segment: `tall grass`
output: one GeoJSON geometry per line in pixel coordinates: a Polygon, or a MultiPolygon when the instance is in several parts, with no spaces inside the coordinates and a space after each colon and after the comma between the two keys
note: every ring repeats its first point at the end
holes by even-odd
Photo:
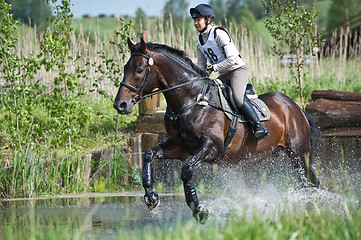
{"type": "MultiPolygon", "coordinates": [[[[346,50],[350,37],[350,31],[341,31],[344,41],[333,40],[329,48],[331,54],[327,57],[314,57],[313,62],[309,67],[305,67],[306,73],[304,83],[306,94],[306,98],[310,96],[309,92],[318,89],[337,89],[351,91],[360,91],[361,87],[361,63],[357,60],[358,44],[361,40],[357,38],[350,51],[353,52],[353,58],[349,59],[346,56],[346,50]]],[[[238,48],[250,71],[250,79],[261,93],[270,90],[278,90],[290,93],[292,97],[298,97],[291,93],[296,84],[290,75],[289,69],[280,65],[278,57],[273,55],[268,47],[270,43],[265,43],[261,37],[254,35],[242,26],[237,26],[229,22],[227,28],[238,48]]],[[[70,54],[74,59],[80,55],[82,60],[75,63],[86,69],[87,79],[83,79],[80,84],[86,89],[91,88],[90,83],[100,76],[95,63],[101,63],[102,59],[98,53],[103,50],[109,58],[119,59],[119,65],[124,66],[125,64],[114,45],[109,43],[116,37],[110,33],[116,31],[120,21],[114,17],[106,19],[74,19],[75,28],[72,33],[70,49],[70,54]]],[[[134,28],[145,30],[147,41],[165,44],[185,51],[192,60],[196,61],[196,44],[198,32],[192,27],[188,27],[189,22],[184,21],[185,26],[180,28],[173,26],[172,18],[168,21],[160,17],[156,19],[150,19],[145,23],[134,28]]],[[[24,25],[19,31],[20,38],[16,49],[24,55],[37,54],[40,48],[39,41],[42,35],[24,25]]],[[[108,79],[104,79],[101,88],[113,97],[117,90],[108,79]]],[[[57,74],[52,72],[48,73],[44,71],[40,72],[37,78],[46,84],[47,74],[57,74]]],[[[134,29],[132,34],[138,42],[137,34],[134,29]]],[[[68,65],[69,70],[78,67],[68,65]]],[[[126,60],[131,56],[127,53],[126,60]]]]}
{"type": "Polygon", "coordinates": [[[11,157],[0,163],[0,198],[29,198],[34,197],[68,193],[77,193],[89,191],[106,192],[129,190],[139,185],[138,175],[134,173],[133,168],[124,155],[121,149],[116,149],[114,159],[110,160],[101,159],[96,164],[94,160],[89,164],[81,154],[72,153],[64,154],[56,154],[45,158],[44,152],[40,152],[30,146],[25,150],[16,150],[11,157]],[[89,173],[86,169],[95,165],[99,165],[94,169],[103,174],[98,175],[89,173]],[[129,179],[135,179],[137,184],[128,185],[129,179]]]}

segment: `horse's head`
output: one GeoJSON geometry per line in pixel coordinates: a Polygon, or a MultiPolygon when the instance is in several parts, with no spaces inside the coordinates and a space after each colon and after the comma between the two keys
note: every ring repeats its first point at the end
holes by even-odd
{"type": "Polygon", "coordinates": [[[154,61],[152,57],[152,52],[147,48],[146,44],[142,38],[140,44],[134,45],[128,37],[128,47],[131,52],[131,56],[130,58],[124,67],[124,76],[117,93],[113,106],[120,114],[126,114],[131,113],[135,104],[140,101],[141,97],[145,95],[150,93],[153,89],[157,87],[159,83],[159,73],[154,64],[154,61]]]}

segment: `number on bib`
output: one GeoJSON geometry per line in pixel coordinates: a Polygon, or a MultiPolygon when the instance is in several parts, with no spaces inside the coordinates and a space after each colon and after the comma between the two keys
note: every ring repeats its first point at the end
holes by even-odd
{"type": "Polygon", "coordinates": [[[209,59],[212,64],[213,64],[217,62],[218,61],[218,57],[217,56],[211,48],[208,48],[207,51],[204,52],[204,53],[207,57],[208,61],[209,59]]]}

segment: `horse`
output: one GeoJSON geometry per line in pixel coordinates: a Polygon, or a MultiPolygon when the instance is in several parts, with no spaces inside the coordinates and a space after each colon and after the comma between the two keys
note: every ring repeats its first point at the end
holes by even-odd
{"type": "Polygon", "coordinates": [[[201,223],[205,223],[208,218],[208,209],[200,204],[196,190],[192,182],[192,175],[203,165],[207,163],[216,163],[223,161],[233,165],[239,162],[256,157],[262,160],[276,149],[282,147],[288,154],[292,160],[294,167],[302,169],[309,183],[313,186],[318,186],[319,183],[311,166],[311,160],[313,134],[316,130],[311,120],[293,100],[281,92],[269,92],[258,96],[265,102],[270,112],[270,119],[262,123],[269,130],[269,137],[258,141],[254,137],[249,123],[239,123],[231,143],[224,154],[224,143],[231,120],[217,107],[220,103],[217,87],[190,59],[184,52],[166,45],[146,42],[141,38],[140,43],[134,44],[128,37],[128,45],[131,55],[124,67],[124,75],[113,104],[119,114],[128,114],[132,112],[134,105],[142,99],[162,92],[168,105],[164,118],[165,127],[168,139],[158,145],[146,150],[143,158],[142,185],[145,191],[144,200],[150,210],[156,209],[160,200],[158,194],[153,191],[153,179],[152,162],[156,159],[179,159],[185,162],[181,170],[181,179],[183,183],[185,198],[194,218],[201,223]],[[214,104],[200,104],[199,96],[214,104]],[[224,155],[223,159],[218,158],[224,155]]]}

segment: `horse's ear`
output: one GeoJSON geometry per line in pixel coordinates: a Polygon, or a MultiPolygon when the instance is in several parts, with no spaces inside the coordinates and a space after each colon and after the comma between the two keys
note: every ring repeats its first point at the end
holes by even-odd
{"type": "Polygon", "coordinates": [[[128,37],[127,41],[129,50],[132,52],[135,46],[132,41],[131,41],[129,37],[128,37]]]}
{"type": "Polygon", "coordinates": [[[147,49],[146,44],[143,38],[141,36],[140,40],[141,44],[141,49],[143,53],[147,55],[148,53],[147,49]]]}

